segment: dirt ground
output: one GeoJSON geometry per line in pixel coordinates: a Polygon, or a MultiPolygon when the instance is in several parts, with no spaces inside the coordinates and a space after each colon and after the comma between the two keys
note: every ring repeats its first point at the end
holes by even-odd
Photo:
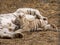
{"type": "MultiPolygon", "coordinates": [[[[42,15],[47,17],[50,23],[55,24],[60,30],[60,0],[0,0],[0,13],[10,13],[15,11],[16,9],[24,7],[34,8],[38,9],[41,13],[42,15]]],[[[60,45],[59,42],[60,44],[60,35],[59,37],[60,33],[59,32],[49,31],[50,30],[46,31],[34,32],[29,32],[31,33],[27,32],[23,33],[24,34],[23,38],[9,39],[0,39],[0,45],[60,45]]]]}

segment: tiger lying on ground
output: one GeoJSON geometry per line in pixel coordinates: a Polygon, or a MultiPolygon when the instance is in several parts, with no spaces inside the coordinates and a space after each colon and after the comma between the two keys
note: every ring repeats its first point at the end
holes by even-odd
{"type": "Polygon", "coordinates": [[[23,35],[22,32],[29,31],[34,31],[47,30],[53,30],[57,31],[57,27],[51,24],[49,24],[47,20],[37,19],[36,17],[32,18],[34,20],[31,20],[31,18],[28,18],[28,16],[32,17],[31,16],[33,15],[27,15],[27,14],[22,16],[18,16],[20,17],[16,19],[15,24],[19,22],[20,28],[21,29],[18,29],[14,32],[19,33],[22,35],[23,35]],[[26,17],[26,16],[27,16],[27,17],[26,17]]]}
{"type": "MultiPolygon", "coordinates": [[[[48,21],[44,18],[43,17],[39,19],[35,16],[34,16],[31,14],[32,15],[20,12],[19,14],[15,14],[15,11],[14,13],[2,14],[0,14],[0,37],[3,38],[7,37],[11,38],[15,38],[17,36],[15,35],[20,35],[21,36],[22,35],[23,37],[22,32],[27,31],[33,30],[37,30],[40,29],[38,30],[44,29],[50,29],[52,27],[53,28],[49,23],[48,25],[48,21]],[[47,28],[47,27],[48,27],[49,28],[47,28]]],[[[16,11],[16,13],[17,13],[17,12],[16,11]]],[[[55,27],[54,26],[54,28],[55,28],[55,27]]]]}

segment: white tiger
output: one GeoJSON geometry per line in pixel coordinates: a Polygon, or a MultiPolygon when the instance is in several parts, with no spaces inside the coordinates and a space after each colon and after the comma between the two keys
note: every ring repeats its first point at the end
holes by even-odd
{"type": "Polygon", "coordinates": [[[20,28],[21,29],[16,30],[16,33],[21,33],[25,31],[30,31],[34,30],[35,31],[44,30],[51,29],[49,30],[54,30],[54,28],[56,32],[57,28],[53,25],[48,23],[48,21],[44,19],[37,19],[35,16],[31,15],[27,15],[27,14],[23,16],[19,16],[19,18],[17,18],[15,23],[19,22],[20,28]],[[26,16],[27,16],[27,17],[26,18],[26,16]],[[32,18],[29,18],[30,17],[32,18]],[[32,19],[34,20],[31,20],[32,19]]]}
{"type": "MultiPolygon", "coordinates": [[[[31,30],[35,29],[34,30],[38,29],[38,26],[40,30],[41,26],[43,28],[48,29],[52,26],[49,24],[48,25],[48,21],[45,17],[41,16],[38,20],[37,16],[33,16],[35,15],[31,14],[32,15],[24,13],[26,11],[23,12],[18,12],[20,13],[17,12],[5,14],[0,14],[0,34],[1,38],[6,37],[14,38],[16,34],[19,35],[17,34],[21,34],[20,37],[22,34],[22,32],[31,30]],[[16,29],[15,30],[16,27],[20,27],[16,29]]],[[[39,15],[40,14],[36,13],[38,16],[39,18],[39,15]]],[[[23,11],[23,10],[22,9],[22,11],[23,11]]],[[[33,11],[32,10],[32,12],[33,12],[33,11]]],[[[35,12],[36,12],[36,11],[35,10],[35,12]]]]}

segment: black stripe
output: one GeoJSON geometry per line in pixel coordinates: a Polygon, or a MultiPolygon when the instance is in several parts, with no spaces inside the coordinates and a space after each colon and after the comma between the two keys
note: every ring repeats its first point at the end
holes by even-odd
{"type": "Polygon", "coordinates": [[[30,11],[30,16],[31,14],[31,9],[30,11]]]}
{"type": "Polygon", "coordinates": [[[29,15],[29,11],[27,9],[27,11],[29,15]]]}
{"type": "Polygon", "coordinates": [[[35,15],[36,15],[35,11],[34,14],[35,15]]]}

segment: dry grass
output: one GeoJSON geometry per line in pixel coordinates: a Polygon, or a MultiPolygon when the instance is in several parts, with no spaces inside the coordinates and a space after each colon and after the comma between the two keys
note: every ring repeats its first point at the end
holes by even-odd
{"type": "MultiPolygon", "coordinates": [[[[0,0],[0,13],[7,13],[14,12],[16,9],[22,7],[20,8],[24,7],[28,7],[35,8],[41,11],[41,14],[47,17],[48,17],[50,23],[55,24],[56,24],[59,29],[60,29],[60,0],[0,0]]],[[[41,31],[39,32],[32,32],[28,33],[30,32],[26,32],[25,31],[24,36],[23,38],[15,39],[0,39],[0,45],[58,45],[59,41],[58,43],[59,35],[58,36],[59,32],[49,31],[41,31]]],[[[59,45],[60,45],[60,44],[59,43],[59,45]]]]}

